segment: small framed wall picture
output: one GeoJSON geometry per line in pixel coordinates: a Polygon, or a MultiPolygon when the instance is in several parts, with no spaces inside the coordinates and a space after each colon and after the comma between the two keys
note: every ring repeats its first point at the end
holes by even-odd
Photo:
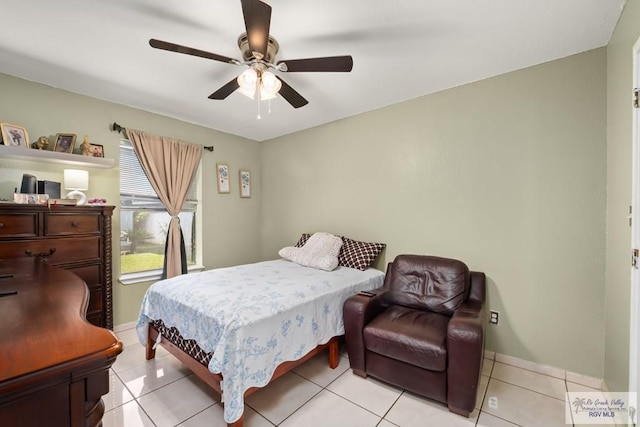
{"type": "Polygon", "coordinates": [[[13,146],[26,148],[30,148],[28,134],[25,128],[23,127],[6,123],[0,123],[0,129],[2,137],[3,144],[9,146],[13,146]]]}
{"type": "Polygon", "coordinates": [[[104,158],[104,150],[103,145],[90,143],[90,150],[92,157],[95,157],[104,158]]]}
{"type": "Polygon", "coordinates": [[[55,138],[55,143],[53,151],[58,152],[68,153],[72,153],[75,146],[76,138],[76,134],[58,133],[55,138]]]}
{"type": "Polygon", "coordinates": [[[239,170],[240,192],[240,198],[247,198],[251,197],[251,176],[250,171],[246,170],[239,170]]]}
{"type": "Polygon", "coordinates": [[[217,181],[218,193],[229,193],[230,191],[229,172],[229,168],[227,164],[216,163],[217,175],[217,181]]]}

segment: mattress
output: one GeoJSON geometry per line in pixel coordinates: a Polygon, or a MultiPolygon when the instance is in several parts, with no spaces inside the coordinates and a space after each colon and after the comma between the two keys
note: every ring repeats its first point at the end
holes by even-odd
{"type": "Polygon", "coordinates": [[[168,329],[175,328],[184,340],[194,340],[205,354],[211,353],[207,368],[214,373],[220,373],[223,377],[224,419],[229,423],[237,421],[244,412],[244,392],[251,387],[263,387],[269,382],[277,366],[287,361],[298,360],[318,345],[327,343],[330,338],[344,334],[342,307],[348,297],[361,290],[371,290],[382,286],[385,274],[372,268],[362,271],[342,266],[330,272],[301,266],[287,260],[275,260],[184,275],[157,282],[148,289],[143,299],[137,326],[138,336],[142,344],[146,345],[149,322],[160,319],[168,329]]]}

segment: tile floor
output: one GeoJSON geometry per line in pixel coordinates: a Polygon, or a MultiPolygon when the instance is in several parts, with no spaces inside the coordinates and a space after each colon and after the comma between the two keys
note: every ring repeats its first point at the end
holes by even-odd
{"type": "MultiPolygon", "coordinates": [[[[245,427],[268,427],[272,426],[293,427],[330,427],[461,426],[504,427],[511,426],[566,426],[564,396],[565,391],[595,391],[584,386],[491,360],[485,358],[475,410],[468,419],[450,413],[445,405],[425,399],[370,378],[362,379],[351,372],[346,352],[342,351],[339,367],[333,370],[328,367],[327,356],[324,352],[245,399],[245,427]]],[[[126,347],[112,368],[110,375],[110,393],[103,398],[106,406],[103,422],[105,427],[162,426],[199,427],[224,427],[220,396],[209,388],[178,361],[163,349],[158,349],[155,361],[145,361],[144,348],[137,341],[134,328],[116,332],[126,347]]]]}

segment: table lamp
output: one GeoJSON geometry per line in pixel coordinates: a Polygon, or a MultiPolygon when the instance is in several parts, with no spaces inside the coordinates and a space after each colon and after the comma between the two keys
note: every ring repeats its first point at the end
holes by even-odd
{"type": "Polygon", "coordinates": [[[64,185],[67,190],[72,190],[66,196],[67,199],[73,199],[77,200],[77,205],[84,205],[86,201],[86,195],[82,191],[88,190],[88,186],[89,176],[88,171],[71,169],[64,169],[64,185]]]}

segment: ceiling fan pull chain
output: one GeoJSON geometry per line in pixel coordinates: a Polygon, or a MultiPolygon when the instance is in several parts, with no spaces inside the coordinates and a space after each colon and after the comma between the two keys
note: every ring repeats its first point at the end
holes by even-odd
{"type": "Polygon", "coordinates": [[[258,109],[257,120],[260,120],[261,119],[260,108],[260,101],[258,98],[258,109]]]}
{"type": "Polygon", "coordinates": [[[260,81],[259,79],[256,85],[256,96],[258,107],[258,112],[257,119],[260,120],[261,118],[261,108],[260,103],[261,105],[260,88],[259,90],[260,85],[260,81]]]}

